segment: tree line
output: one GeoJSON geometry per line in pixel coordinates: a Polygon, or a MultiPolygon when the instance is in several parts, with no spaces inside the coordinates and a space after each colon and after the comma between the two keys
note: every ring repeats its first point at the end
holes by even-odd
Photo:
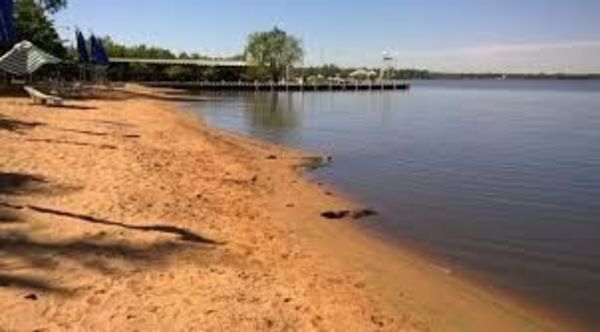
{"type": "Polygon", "coordinates": [[[206,60],[238,60],[243,59],[243,55],[236,55],[228,57],[212,57],[194,52],[192,53],[184,52],[176,53],[169,49],[157,46],[143,44],[133,45],[126,45],[115,41],[109,36],[104,36],[102,40],[108,55],[115,58],[134,58],[157,59],[183,59],[206,60]]]}
{"type": "MultiPolygon", "coordinates": [[[[304,53],[301,40],[276,27],[268,31],[256,32],[249,35],[243,53],[229,57],[216,58],[196,53],[176,53],[166,48],[142,44],[138,45],[126,45],[116,42],[108,36],[102,38],[108,57],[135,58],[143,58],[217,60],[244,60],[250,65],[242,69],[236,68],[177,66],[152,66],[141,64],[135,64],[124,67],[110,68],[109,75],[115,79],[132,80],[162,80],[185,81],[195,80],[228,81],[278,81],[284,79],[315,79],[319,80],[336,79],[349,79],[351,73],[359,68],[340,67],[332,64],[307,67],[298,66],[303,61],[304,53]]],[[[16,32],[20,40],[28,40],[56,56],[75,63],[77,59],[77,51],[71,47],[66,47],[58,34],[52,16],[69,5],[67,0],[15,0],[14,16],[16,32]]],[[[513,74],[491,73],[446,73],[432,72],[425,70],[388,68],[385,74],[385,79],[401,80],[416,79],[495,79],[500,78],[517,79],[600,79],[600,74],[513,74]]],[[[0,51],[7,51],[13,45],[0,45],[0,51]]]]}

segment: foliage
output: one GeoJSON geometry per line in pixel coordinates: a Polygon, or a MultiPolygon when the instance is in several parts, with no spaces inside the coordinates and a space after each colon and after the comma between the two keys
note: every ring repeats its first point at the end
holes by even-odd
{"type": "Polygon", "coordinates": [[[38,5],[40,6],[46,11],[53,14],[63,9],[67,6],[67,0],[37,0],[38,5]]]}
{"type": "Polygon", "coordinates": [[[67,53],[65,48],[62,44],[59,36],[54,27],[54,22],[49,18],[47,9],[57,11],[61,6],[66,5],[66,1],[46,1],[24,0],[19,0],[15,2],[15,28],[20,39],[30,41],[41,48],[58,57],[64,58],[67,53]]]}
{"type": "Polygon", "coordinates": [[[272,80],[279,81],[283,76],[287,68],[302,60],[304,53],[299,40],[295,37],[276,27],[270,31],[252,33],[248,38],[248,42],[245,51],[246,59],[260,69],[256,72],[268,72],[272,80]]]}
{"type": "MultiPolygon", "coordinates": [[[[224,80],[229,81],[237,81],[241,79],[241,74],[238,68],[199,67],[195,66],[129,64],[129,65],[114,66],[109,71],[110,76],[118,80],[151,81],[193,81],[197,80],[218,81],[224,80]]],[[[142,44],[129,46],[115,42],[109,37],[104,37],[103,42],[109,56],[115,58],[173,59],[214,60],[236,60],[243,59],[243,56],[238,55],[227,58],[215,58],[195,53],[182,52],[177,54],[169,49],[142,44]]]]}
{"type": "Polygon", "coordinates": [[[191,69],[189,67],[179,66],[170,66],[165,69],[165,73],[168,80],[177,81],[184,81],[189,80],[193,78],[193,74],[191,69]]]}
{"type": "MultiPolygon", "coordinates": [[[[160,59],[191,59],[198,60],[215,59],[208,56],[202,55],[198,53],[192,53],[182,52],[178,54],[166,48],[154,46],[150,46],[145,44],[133,45],[129,46],[113,41],[110,37],[106,36],[102,40],[109,57],[128,58],[160,59]]],[[[241,56],[235,56],[233,57],[223,59],[231,59],[238,58],[241,56]]]]}
{"type": "Polygon", "coordinates": [[[242,76],[242,78],[246,81],[267,81],[273,78],[267,67],[261,66],[250,66],[245,69],[245,70],[242,76]]]}
{"type": "Polygon", "coordinates": [[[102,40],[109,57],[141,58],[158,59],[173,59],[177,58],[174,53],[167,49],[153,46],[148,46],[144,44],[131,46],[128,46],[114,42],[110,37],[104,37],[102,40]]]}

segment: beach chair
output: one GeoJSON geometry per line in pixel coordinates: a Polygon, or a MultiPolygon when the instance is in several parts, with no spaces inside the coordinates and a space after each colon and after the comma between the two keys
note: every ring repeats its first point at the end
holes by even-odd
{"type": "Polygon", "coordinates": [[[40,104],[50,106],[63,106],[63,99],[59,97],[45,94],[29,86],[25,86],[24,89],[29,95],[31,97],[34,104],[40,104]]]}

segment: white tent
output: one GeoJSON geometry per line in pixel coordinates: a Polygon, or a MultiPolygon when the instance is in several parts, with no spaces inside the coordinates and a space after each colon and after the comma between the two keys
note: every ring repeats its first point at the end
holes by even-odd
{"type": "Polygon", "coordinates": [[[362,69],[358,69],[350,73],[349,76],[353,78],[364,77],[368,77],[368,71],[364,69],[360,68],[362,69]]]}
{"type": "Polygon", "coordinates": [[[359,68],[348,75],[352,78],[367,78],[371,77],[376,76],[376,73],[375,72],[371,70],[372,71],[365,70],[367,69],[359,68]]]}
{"type": "Polygon", "coordinates": [[[0,58],[0,69],[12,74],[19,76],[33,73],[45,64],[55,64],[61,62],[61,60],[45,52],[28,41],[23,41],[13,46],[14,47],[0,58]]]}

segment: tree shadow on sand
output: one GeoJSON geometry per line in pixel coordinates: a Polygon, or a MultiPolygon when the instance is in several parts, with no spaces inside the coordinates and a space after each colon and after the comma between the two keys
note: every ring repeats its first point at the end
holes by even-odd
{"type": "Polygon", "coordinates": [[[17,195],[31,193],[36,192],[40,190],[40,186],[47,183],[44,177],[37,175],[28,174],[24,173],[8,172],[0,172],[0,195],[17,195]]]}
{"type": "Polygon", "coordinates": [[[39,126],[43,126],[47,124],[40,122],[33,122],[23,121],[7,117],[1,114],[0,115],[0,130],[4,130],[15,133],[19,134],[23,134],[23,131],[33,129],[39,126]]]}
{"type": "Polygon", "coordinates": [[[185,90],[155,89],[151,91],[136,91],[124,89],[105,89],[91,88],[91,89],[72,97],[72,99],[83,100],[98,100],[121,101],[136,99],[146,99],[173,102],[193,102],[206,101],[206,98],[193,94],[185,90]]]}
{"type": "Polygon", "coordinates": [[[97,107],[93,106],[89,106],[85,105],[68,103],[69,104],[65,104],[58,106],[52,107],[59,110],[94,110],[98,109],[97,107]]]}
{"type": "Polygon", "coordinates": [[[14,224],[21,223],[23,222],[19,214],[14,211],[11,210],[11,209],[0,202],[0,225],[7,224],[14,224]]]}
{"type": "Polygon", "coordinates": [[[107,144],[96,144],[69,140],[57,139],[37,139],[31,138],[29,139],[23,139],[23,141],[31,142],[36,143],[41,143],[56,144],[69,145],[83,147],[92,147],[102,149],[116,150],[119,148],[113,145],[107,144]]]}
{"type": "Polygon", "coordinates": [[[14,200],[19,196],[52,190],[47,180],[41,176],[21,173],[0,172],[0,292],[5,288],[24,289],[47,292],[68,296],[75,292],[51,277],[65,264],[72,266],[73,264],[102,275],[121,274],[134,270],[163,266],[170,263],[175,256],[186,251],[207,250],[220,243],[204,237],[184,228],[168,225],[157,224],[149,225],[131,225],[117,221],[112,221],[87,215],[57,210],[19,202],[14,200]],[[58,217],[64,220],[82,222],[118,228],[134,232],[151,232],[164,235],[173,235],[172,239],[165,240],[161,237],[151,241],[140,243],[123,236],[114,239],[109,232],[97,229],[94,235],[87,234],[82,236],[63,234],[56,235],[56,238],[40,237],[35,230],[40,227],[27,227],[34,223],[24,217],[33,215],[58,217]]]}
{"type": "Polygon", "coordinates": [[[71,295],[72,291],[63,285],[59,285],[51,280],[52,272],[56,272],[59,265],[69,262],[74,263],[85,269],[91,270],[104,275],[119,274],[142,265],[144,269],[163,266],[169,262],[169,258],[186,250],[197,250],[203,248],[184,243],[172,241],[162,241],[147,245],[137,245],[125,240],[118,241],[106,239],[104,235],[78,237],[73,239],[57,241],[36,240],[23,231],[11,230],[9,231],[0,231],[0,289],[9,287],[51,292],[63,295],[71,295]],[[18,269],[11,269],[13,265],[17,265],[18,269]]]}
{"type": "Polygon", "coordinates": [[[27,207],[32,210],[40,213],[49,214],[61,217],[66,217],[72,220],[80,221],[108,226],[112,226],[125,229],[146,232],[155,232],[176,235],[180,241],[208,244],[223,244],[212,240],[205,238],[186,229],[174,226],[157,224],[151,225],[131,225],[120,222],[112,221],[85,215],[45,208],[32,205],[28,205],[27,207]]]}

